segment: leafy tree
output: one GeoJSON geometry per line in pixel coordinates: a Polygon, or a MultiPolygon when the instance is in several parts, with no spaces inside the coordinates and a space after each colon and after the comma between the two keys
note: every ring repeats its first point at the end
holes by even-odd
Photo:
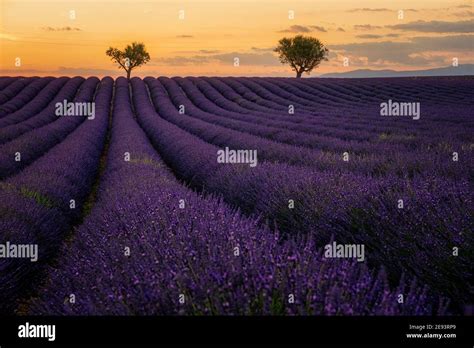
{"type": "Polygon", "coordinates": [[[328,50],[318,39],[311,37],[306,37],[302,35],[298,35],[293,38],[284,38],[280,40],[278,46],[273,50],[279,54],[279,58],[282,64],[288,63],[296,73],[296,77],[300,78],[303,72],[309,73],[323,60],[327,61],[328,50]]]}
{"type": "Polygon", "coordinates": [[[127,45],[123,51],[116,48],[111,47],[106,51],[106,55],[111,57],[111,60],[116,62],[119,64],[119,68],[123,68],[127,73],[127,79],[130,80],[131,71],[135,68],[147,63],[150,59],[150,55],[146,50],[144,43],[133,42],[131,45],[127,45]]]}

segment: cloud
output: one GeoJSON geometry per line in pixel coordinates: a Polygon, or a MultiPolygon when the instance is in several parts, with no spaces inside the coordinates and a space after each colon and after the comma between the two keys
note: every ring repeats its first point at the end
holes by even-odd
{"type": "Polygon", "coordinates": [[[222,63],[227,64],[233,64],[234,57],[238,57],[240,61],[240,65],[251,65],[268,66],[272,66],[276,65],[278,66],[281,64],[277,57],[273,54],[268,52],[269,53],[263,53],[259,54],[255,53],[246,53],[232,52],[230,53],[220,54],[212,56],[212,58],[222,63]]]}
{"type": "Polygon", "coordinates": [[[165,57],[152,59],[149,65],[171,65],[175,66],[194,65],[202,65],[210,62],[210,56],[198,55],[192,56],[181,56],[165,57]]]}
{"type": "Polygon", "coordinates": [[[458,8],[472,8],[472,5],[464,4],[456,6],[458,8]]]}
{"type": "Polygon", "coordinates": [[[298,25],[293,25],[288,28],[283,30],[278,31],[284,33],[290,33],[288,32],[295,33],[307,33],[315,31],[322,32],[327,32],[327,30],[322,26],[312,25],[308,26],[298,25]]]}
{"type": "Polygon", "coordinates": [[[387,37],[400,37],[400,34],[396,33],[390,33],[385,35],[387,37]]]}
{"type": "Polygon", "coordinates": [[[382,27],[380,26],[376,26],[368,24],[363,24],[365,25],[354,25],[354,29],[357,30],[368,30],[379,29],[382,27]]]}
{"type": "Polygon", "coordinates": [[[344,32],[346,31],[342,28],[340,27],[336,29],[338,30],[336,31],[340,32],[344,32]]]}
{"type": "Polygon", "coordinates": [[[474,12],[472,11],[463,11],[461,12],[454,13],[451,15],[458,17],[474,17],[474,12]]]}
{"type": "Polygon", "coordinates": [[[194,36],[192,35],[177,35],[176,38],[194,38],[194,36]]]}
{"type": "Polygon", "coordinates": [[[159,58],[152,60],[152,65],[160,64],[177,66],[194,65],[201,65],[213,63],[218,63],[226,65],[232,65],[235,58],[239,58],[240,65],[265,66],[279,66],[280,63],[277,57],[273,54],[269,52],[263,53],[239,52],[231,52],[227,53],[206,55],[182,56],[159,58]]]}
{"type": "Polygon", "coordinates": [[[314,25],[310,27],[317,31],[322,32],[327,32],[327,31],[324,27],[320,26],[319,26],[314,25]]]}
{"type": "Polygon", "coordinates": [[[392,11],[392,10],[385,8],[356,8],[354,9],[349,10],[346,12],[383,12],[392,11]]]}
{"type": "Polygon", "coordinates": [[[363,34],[361,35],[356,35],[357,38],[366,39],[376,39],[384,37],[382,35],[368,34],[363,34]]]}
{"type": "Polygon", "coordinates": [[[274,49],[274,47],[259,48],[257,47],[251,47],[252,52],[253,51],[260,52],[266,52],[273,51],[274,49]]]}
{"type": "Polygon", "coordinates": [[[284,33],[286,32],[289,33],[306,33],[311,32],[311,29],[305,26],[299,25],[293,25],[288,28],[283,30],[278,31],[284,33]]]}
{"type": "Polygon", "coordinates": [[[474,24],[474,20],[470,20],[454,22],[438,21],[428,21],[418,20],[420,21],[411,22],[404,24],[390,25],[386,27],[391,29],[409,31],[427,32],[438,33],[469,33],[473,32],[474,24]]]}
{"type": "Polygon", "coordinates": [[[67,26],[65,27],[51,27],[47,26],[49,27],[42,27],[41,29],[45,31],[53,32],[64,31],[82,31],[80,28],[67,26]]]}
{"type": "Polygon", "coordinates": [[[211,50],[201,49],[203,50],[199,50],[198,52],[204,54],[213,54],[218,53],[221,51],[219,50],[211,50]]]}
{"type": "Polygon", "coordinates": [[[388,62],[409,65],[425,65],[434,62],[427,56],[422,56],[421,53],[426,52],[458,52],[462,51],[469,52],[472,50],[472,43],[474,39],[474,35],[451,35],[440,37],[414,37],[408,41],[400,42],[392,42],[390,41],[376,42],[353,43],[334,45],[329,45],[328,48],[339,52],[347,56],[360,57],[366,57],[369,63],[384,62],[388,62]]]}

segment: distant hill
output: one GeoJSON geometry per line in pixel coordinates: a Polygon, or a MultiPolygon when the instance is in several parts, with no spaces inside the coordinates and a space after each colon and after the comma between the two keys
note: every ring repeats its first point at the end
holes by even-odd
{"type": "Polygon", "coordinates": [[[464,64],[457,67],[450,67],[422,70],[406,71],[384,70],[378,70],[362,69],[340,73],[329,73],[320,75],[319,77],[328,78],[359,78],[382,77],[398,77],[421,76],[455,76],[474,75],[474,64],[464,64]]]}

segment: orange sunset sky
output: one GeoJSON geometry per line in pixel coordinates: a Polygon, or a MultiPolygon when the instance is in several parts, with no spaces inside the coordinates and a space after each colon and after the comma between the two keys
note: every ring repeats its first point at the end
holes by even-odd
{"type": "Polygon", "coordinates": [[[374,69],[415,70],[451,66],[453,58],[458,58],[459,64],[474,63],[474,11],[472,1],[440,0],[378,1],[367,0],[347,1],[325,0],[271,0],[251,1],[247,0],[215,1],[211,0],[163,1],[42,1],[0,0],[0,75],[50,75],[115,76],[124,74],[104,53],[109,46],[121,48],[133,41],[144,42],[152,58],[147,65],[133,71],[132,76],[161,75],[175,75],[294,76],[289,67],[280,64],[273,50],[280,38],[300,34],[316,36],[330,49],[329,61],[322,63],[311,75],[360,69],[374,69]],[[234,57],[240,58],[240,66],[234,66],[234,57]],[[343,66],[344,57],[348,58],[349,66],[343,66]],[[21,66],[15,66],[16,59],[20,58],[21,66]],[[400,19],[399,10],[404,10],[400,19]]]}

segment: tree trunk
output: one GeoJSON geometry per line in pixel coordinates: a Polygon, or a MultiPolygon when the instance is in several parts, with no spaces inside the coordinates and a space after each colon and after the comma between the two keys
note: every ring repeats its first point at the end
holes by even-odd
{"type": "Polygon", "coordinates": [[[127,80],[130,81],[131,69],[125,71],[127,71],[127,80]]]}
{"type": "Polygon", "coordinates": [[[302,71],[297,71],[296,79],[297,78],[301,78],[302,74],[302,71]]]}

